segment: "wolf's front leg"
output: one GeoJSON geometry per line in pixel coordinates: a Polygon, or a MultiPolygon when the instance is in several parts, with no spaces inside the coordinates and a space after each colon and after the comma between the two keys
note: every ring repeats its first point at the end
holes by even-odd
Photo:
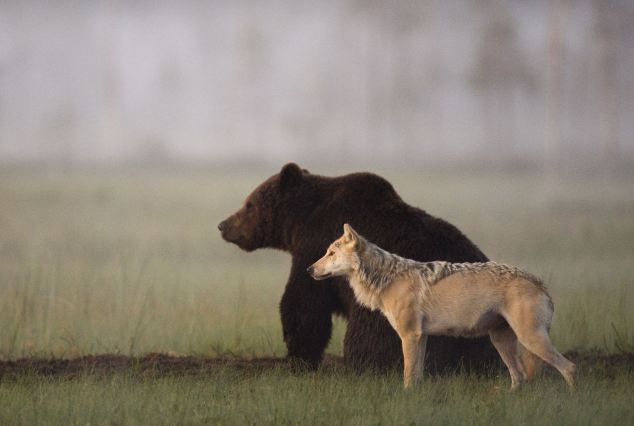
{"type": "Polygon", "coordinates": [[[421,344],[421,339],[425,339],[419,332],[406,334],[401,337],[402,341],[402,346],[404,361],[404,386],[406,389],[416,384],[422,375],[422,362],[424,362],[424,349],[421,344]]]}
{"type": "Polygon", "coordinates": [[[424,368],[426,352],[427,340],[428,339],[427,335],[421,335],[419,343],[419,349],[416,368],[415,371],[415,376],[416,382],[420,382],[422,379],[424,368]]]}

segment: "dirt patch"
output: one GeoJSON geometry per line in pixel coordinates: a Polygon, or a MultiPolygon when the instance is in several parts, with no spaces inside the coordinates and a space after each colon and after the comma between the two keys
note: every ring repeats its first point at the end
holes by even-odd
{"type": "MultiPolygon", "coordinates": [[[[276,368],[288,369],[290,371],[297,371],[301,369],[302,365],[292,365],[284,358],[265,357],[257,358],[213,358],[186,356],[181,356],[159,353],[151,353],[141,357],[133,357],[107,354],[86,356],[70,359],[57,359],[25,358],[9,361],[0,361],[0,379],[14,378],[23,375],[56,376],[74,377],[88,374],[103,375],[117,373],[130,373],[145,376],[188,375],[209,375],[217,372],[221,369],[231,369],[247,373],[258,374],[276,368]]],[[[322,370],[332,369],[342,364],[341,357],[326,356],[321,366],[322,370]]]]}
{"type": "MultiPolygon", "coordinates": [[[[70,359],[55,359],[25,358],[8,361],[0,361],[0,380],[12,379],[23,375],[76,377],[88,374],[105,375],[116,373],[130,373],[142,376],[194,375],[199,376],[212,375],[222,369],[230,369],[257,375],[275,368],[287,369],[295,372],[298,366],[292,366],[283,358],[264,357],[260,358],[211,358],[187,356],[180,356],[158,353],[152,353],[141,357],[131,357],[119,355],[93,355],[70,359]]],[[[631,370],[634,366],[634,353],[618,354],[607,354],[570,352],[565,356],[577,364],[582,371],[597,373],[613,377],[624,369],[631,370]]],[[[326,371],[333,371],[343,367],[342,358],[334,356],[326,356],[319,370],[326,371]]]]}
{"type": "Polygon", "coordinates": [[[609,377],[613,377],[621,373],[625,370],[630,371],[634,370],[634,353],[605,354],[597,353],[583,353],[573,351],[563,354],[578,366],[581,372],[598,373],[609,377]]]}

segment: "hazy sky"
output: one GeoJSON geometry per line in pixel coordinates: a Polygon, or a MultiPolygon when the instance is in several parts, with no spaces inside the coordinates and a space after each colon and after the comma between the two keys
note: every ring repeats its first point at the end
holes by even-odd
{"type": "Polygon", "coordinates": [[[0,4],[0,160],[48,159],[80,162],[172,158],[191,161],[318,159],[328,160],[348,156],[370,161],[390,161],[405,157],[416,162],[477,158],[541,160],[547,154],[573,159],[632,156],[634,125],[634,7],[626,1],[479,1],[389,2],[349,0],[317,2],[265,1],[240,2],[230,1],[133,2],[79,1],[53,2],[5,1],[0,4]]]}

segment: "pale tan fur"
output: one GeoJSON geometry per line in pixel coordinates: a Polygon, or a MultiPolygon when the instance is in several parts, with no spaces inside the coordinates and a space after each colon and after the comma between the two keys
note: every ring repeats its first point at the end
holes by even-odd
{"type": "Polygon", "coordinates": [[[488,335],[508,369],[511,377],[511,389],[515,389],[529,378],[518,350],[518,341],[528,354],[539,357],[556,368],[572,388],[574,381],[575,365],[562,356],[552,345],[548,333],[553,313],[553,305],[544,287],[536,277],[511,266],[491,262],[474,264],[452,264],[444,262],[419,263],[386,252],[362,238],[348,225],[344,225],[344,235],[329,247],[326,255],[308,269],[315,279],[323,279],[333,276],[347,276],[359,303],[373,310],[380,309],[401,338],[404,361],[404,386],[409,388],[420,379],[423,369],[427,335],[450,335],[468,337],[488,335]]]}

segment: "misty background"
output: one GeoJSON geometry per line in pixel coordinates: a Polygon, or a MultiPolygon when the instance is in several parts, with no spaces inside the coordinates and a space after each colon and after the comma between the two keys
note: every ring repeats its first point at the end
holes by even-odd
{"type": "MultiPolygon", "coordinates": [[[[634,0],[500,0],[390,1],[366,0],[280,1],[183,1],[0,0],[0,325],[0,359],[74,357],[92,354],[140,355],[154,352],[216,357],[284,356],[286,351],[278,308],[292,262],[287,254],[269,249],[248,254],[222,240],[216,225],[243,205],[245,196],[290,160],[315,173],[334,177],[356,171],[373,171],[388,179],[403,200],[457,226],[492,259],[522,267],[545,279],[558,308],[551,336],[559,349],[594,353],[634,353],[634,99],[634,0]]],[[[342,355],[346,321],[337,317],[328,354],[342,355]]]]}
{"type": "Polygon", "coordinates": [[[356,0],[326,1],[4,1],[0,2],[0,164],[44,162],[68,165],[150,162],[166,163],[319,162],[445,164],[449,163],[530,164],[555,168],[588,165],[603,168],[634,161],[634,3],[628,0],[398,1],[356,0]]]}

